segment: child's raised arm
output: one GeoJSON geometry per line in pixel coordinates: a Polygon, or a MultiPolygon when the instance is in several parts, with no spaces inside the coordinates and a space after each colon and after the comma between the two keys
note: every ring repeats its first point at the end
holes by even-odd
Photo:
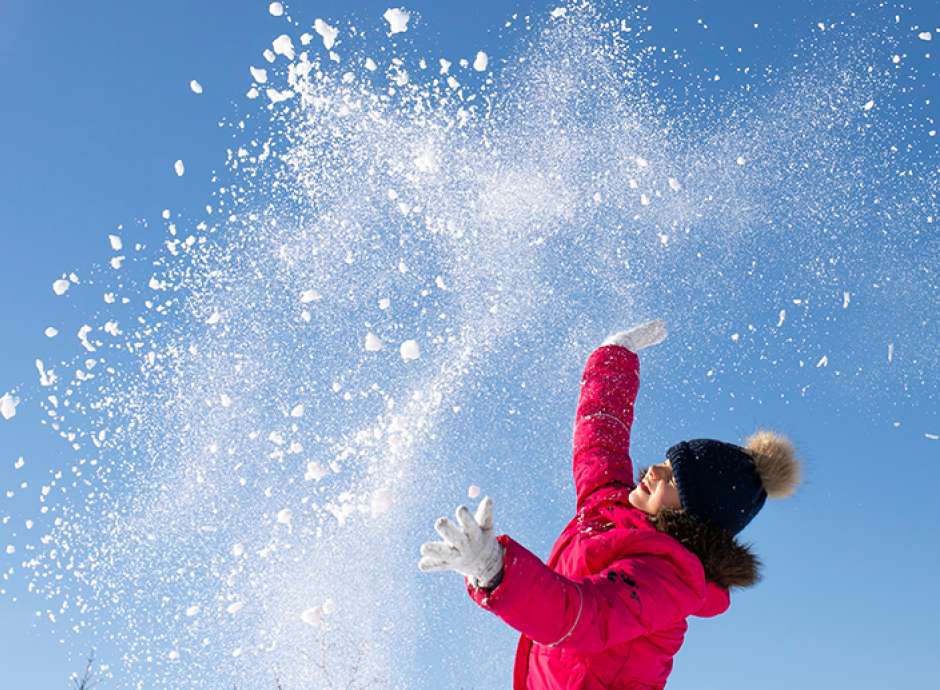
{"type": "Polygon", "coordinates": [[[612,336],[589,356],[582,376],[580,395],[575,418],[573,468],[578,507],[598,488],[613,483],[621,483],[627,486],[633,486],[633,469],[629,454],[630,431],[633,419],[634,405],[639,386],[639,361],[636,351],[662,341],[666,334],[662,321],[653,321],[612,336]]]}

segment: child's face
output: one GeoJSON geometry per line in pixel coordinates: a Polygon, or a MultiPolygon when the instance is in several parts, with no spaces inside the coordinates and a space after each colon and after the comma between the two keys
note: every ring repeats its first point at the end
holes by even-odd
{"type": "Polygon", "coordinates": [[[651,515],[657,515],[662,509],[672,509],[677,510],[681,508],[680,499],[670,462],[668,460],[648,468],[635,488],[629,495],[629,502],[635,507],[651,515]]]}

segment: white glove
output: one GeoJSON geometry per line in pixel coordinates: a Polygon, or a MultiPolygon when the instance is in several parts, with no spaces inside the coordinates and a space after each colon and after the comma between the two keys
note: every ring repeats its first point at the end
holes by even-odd
{"type": "Polygon", "coordinates": [[[657,344],[663,341],[667,335],[666,327],[662,320],[654,320],[617,333],[608,337],[601,345],[619,345],[625,347],[635,353],[643,349],[657,344]]]}
{"type": "Polygon", "coordinates": [[[455,512],[459,527],[443,516],[435,522],[435,530],[446,541],[425,543],[420,547],[421,558],[418,565],[421,571],[453,570],[464,575],[474,587],[485,588],[501,574],[504,549],[497,541],[493,532],[493,502],[488,496],[480,502],[474,517],[466,506],[460,505],[455,512]]]}

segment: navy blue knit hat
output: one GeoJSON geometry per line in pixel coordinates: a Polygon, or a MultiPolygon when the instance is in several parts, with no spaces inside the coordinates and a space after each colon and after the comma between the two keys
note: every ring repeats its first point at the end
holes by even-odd
{"type": "Polygon", "coordinates": [[[790,442],[782,436],[766,431],[761,431],[748,438],[745,447],[710,439],[696,439],[676,444],[667,451],[667,458],[672,466],[683,509],[695,517],[722,528],[733,535],[741,531],[762,508],[768,496],[775,498],[792,495],[799,481],[800,469],[790,442]]]}

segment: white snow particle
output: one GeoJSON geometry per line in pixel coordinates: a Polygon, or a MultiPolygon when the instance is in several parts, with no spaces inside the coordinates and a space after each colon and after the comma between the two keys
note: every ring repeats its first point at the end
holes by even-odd
{"type": "Polygon", "coordinates": [[[889,364],[893,362],[894,348],[894,343],[889,341],[887,348],[887,360],[889,364]]]}
{"type": "Polygon", "coordinates": [[[262,84],[267,83],[267,73],[266,69],[262,68],[257,68],[251,65],[249,68],[251,75],[255,82],[262,84]]]}
{"type": "Polygon", "coordinates": [[[237,543],[232,546],[232,555],[237,558],[243,555],[245,550],[243,545],[241,543],[237,543]]]}
{"type": "Polygon", "coordinates": [[[557,7],[551,11],[550,16],[553,18],[559,18],[565,16],[567,13],[567,8],[563,7],[557,7]]]}
{"type": "Polygon", "coordinates": [[[185,172],[185,168],[184,164],[182,160],[177,160],[174,164],[174,170],[177,176],[183,176],[185,172]]]}
{"type": "Polygon", "coordinates": [[[475,59],[473,63],[473,67],[476,71],[481,72],[486,70],[488,65],[488,57],[486,53],[480,50],[476,55],[475,59]]]}
{"type": "Polygon", "coordinates": [[[203,88],[201,83],[194,79],[190,81],[190,88],[194,94],[203,94],[203,88]]]}
{"type": "Polygon", "coordinates": [[[329,25],[321,19],[317,18],[314,23],[314,29],[322,38],[324,46],[327,50],[331,50],[339,33],[338,29],[329,25]]]}
{"type": "Polygon", "coordinates": [[[14,545],[11,544],[6,546],[6,552],[9,556],[10,555],[14,554],[16,550],[14,545]]]}
{"type": "Polygon", "coordinates": [[[16,415],[16,408],[20,401],[9,393],[5,393],[0,399],[0,414],[5,420],[9,420],[16,415]]]}
{"type": "Polygon", "coordinates": [[[370,71],[374,71],[377,69],[377,65],[372,58],[367,58],[364,64],[365,68],[370,71]]]}
{"type": "Polygon", "coordinates": [[[112,234],[108,236],[109,242],[111,247],[113,251],[120,251],[123,247],[123,243],[120,237],[112,234]]]}
{"type": "Polygon", "coordinates": [[[239,612],[243,608],[244,604],[241,602],[236,602],[229,605],[226,609],[227,612],[231,614],[235,614],[239,612]]]}
{"type": "Polygon", "coordinates": [[[480,495],[481,491],[480,487],[476,485],[470,485],[468,489],[468,497],[472,499],[476,499],[480,495]]]}
{"type": "Polygon", "coordinates": [[[869,100],[864,104],[863,109],[866,111],[870,111],[874,106],[875,105],[874,100],[869,100]]]}
{"type": "Polygon", "coordinates": [[[200,605],[192,605],[187,608],[185,612],[186,616],[190,617],[194,616],[198,613],[200,609],[200,605]]]}
{"type": "Polygon", "coordinates": [[[300,418],[304,416],[305,410],[305,406],[302,404],[297,404],[292,408],[290,412],[290,416],[294,418],[300,418]]]}
{"type": "Polygon", "coordinates": [[[209,317],[206,322],[209,325],[215,325],[221,322],[221,315],[216,309],[209,317]]]}
{"type": "Polygon", "coordinates": [[[321,607],[315,606],[304,610],[300,615],[301,621],[309,625],[318,626],[320,623],[322,612],[321,607]]]}
{"type": "Polygon", "coordinates": [[[410,14],[408,11],[402,8],[388,8],[382,16],[388,22],[390,29],[390,34],[394,34],[407,31],[410,14]]]}
{"type": "Polygon", "coordinates": [[[681,185],[679,180],[671,176],[668,180],[668,184],[671,190],[677,192],[681,190],[681,185]]]}
{"type": "Polygon", "coordinates": [[[378,303],[379,309],[381,310],[385,310],[389,309],[390,305],[390,299],[386,298],[381,298],[378,303]]]}
{"type": "Polygon", "coordinates": [[[635,162],[638,168],[644,169],[644,168],[648,167],[649,163],[647,159],[637,156],[635,158],[635,162]]]}
{"type": "Polygon", "coordinates": [[[736,160],[736,165],[741,166],[745,165],[746,161],[746,160],[743,156],[739,156],[736,160]]]}
{"type": "Polygon", "coordinates": [[[57,380],[55,373],[51,369],[47,371],[45,368],[44,362],[40,359],[35,359],[35,365],[40,377],[40,385],[44,387],[52,386],[57,380]]]}
{"type": "Polygon", "coordinates": [[[317,291],[313,289],[309,289],[302,292],[300,296],[300,300],[302,304],[307,304],[320,299],[321,297],[317,291]]]}
{"type": "Polygon", "coordinates": [[[46,328],[44,332],[45,336],[49,338],[55,338],[58,334],[58,330],[51,326],[46,328]]]}
{"type": "Polygon", "coordinates": [[[280,510],[277,514],[276,519],[279,524],[285,524],[290,530],[292,527],[292,512],[290,508],[285,508],[280,510]]]}
{"type": "Polygon", "coordinates": [[[827,355],[823,355],[817,363],[815,368],[819,368],[824,367],[828,365],[828,357],[827,355]]]}
{"type": "Polygon", "coordinates": [[[778,321],[777,326],[778,328],[782,326],[784,323],[786,316],[786,311],[785,309],[781,309],[779,313],[778,321]]]}
{"type": "Polygon", "coordinates": [[[294,60],[295,54],[294,47],[291,38],[285,34],[280,34],[272,43],[272,47],[276,55],[277,54],[282,55],[289,60],[294,60]]]}
{"type": "Polygon", "coordinates": [[[52,285],[53,292],[58,296],[65,294],[68,290],[70,286],[69,280],[64,279],[59,279],[54,281],[52,285]]]}
{"type": "Polygon", "coordinates": [[[847,309],[850,303],[851,297],[851,296],[850,292],[846,291],[844,291],[843,296],[843,309],[847,309]]]}
{"type": "Polygon", "coordinates": [[[309,481],[313,480],[318,482],[329,473],[327,469],[323,467],[317,462],[308,462],[306,472],[304,477],[305,481],[309,481]]]}
{"type": "Polygon", "coordinates": [[[376,352],[381,350],[383,346],[382,341],[373,333],[369,332],[365,337],[364,347],[367,352],[376,352]]]}
{"type": "Polygon", "coordinates": [[[930,440],[940,440],[940,435],[931,433],[924,432],[925,439],[926,438],[930,440]]]}
{"type": "Polygon", "coordinates": [[[268,9],[270,14],[275,17],[279,17],[283,15],[284,11],[284,8],[281,2],[271,2],[268,9]]]}
{"type": "Polygon", "coordinates": [[[179,656],[179,652],[175,650],[171,650],[168,654],[168,659],[172,661],[178,660],[179,656]]]}
{"type": "Polygon", "coordinates": [[[421,354],[420,347],[416,340],[410,339],[402,343],[400,347],[400,355],[404,361],[416,360],[420,358],[421,354]]]}
{"type": "Polygon", "coordinates": [[[394,500],[394,495],[389,489],[383,488],[376,491],[372,496],[370,508],[371,517],[375,518],[389,511],[394,500]]]}
{"type": "Polygon", "coordinates": [[[932,33],[929,31],[923,31],[918,34],[918,38],[921,40],[926,41],[931,41],[932,39],[932,33]]]}
{"type": "Polygon", "coordinates": [[[273,88],[268,88],[265,93],[270,101],[275,104],[288,100],[295,95],[294,91],[287,89],[280,91],[273,88]]]}
{"type": "Polygon", "coordinates": [[[14,463],[14,468],[18,470],[22,468],[25,464],[25,460],[21,455],[14,463]]]}

